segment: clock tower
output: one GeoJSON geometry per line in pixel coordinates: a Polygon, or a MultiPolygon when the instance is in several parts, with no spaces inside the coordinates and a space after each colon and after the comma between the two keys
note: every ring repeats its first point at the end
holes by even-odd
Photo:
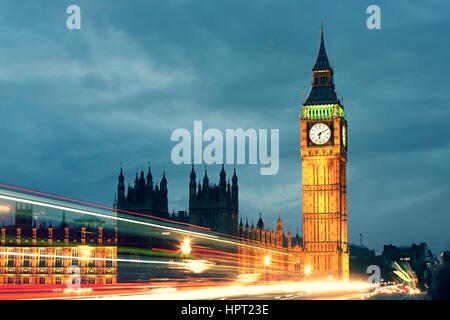
{"type": "Polygon", "coordinates": [[[303,104],[300,117],[300,144],[302,168],[302,219],[303,247],[305,255],[305,265],[311,272],[311,276],[330,277],[346,280],[349,276],[349,261],[347,235],[346,169],[347,157],[347,121],[343,105],[336,95],[334,82],[333,71],[326,53],[322,27],[319,53],[315,64],[312,70],[312,86],[309,96],[303,104]]]}

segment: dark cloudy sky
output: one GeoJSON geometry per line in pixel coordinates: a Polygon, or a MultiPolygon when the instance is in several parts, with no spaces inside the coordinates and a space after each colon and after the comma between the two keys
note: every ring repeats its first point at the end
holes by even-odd
{"type": "MultiPolygon", "coordinates": [[[[292,231],[301,226],[301,178],[298,122],[301,99],[309,90],[311,68],[318,50],[320,21],[324,21],[327,52],[335,69],[335,78],[339,96],[343,97],[349,123],[349,160],[348,177],[349,239],[358,243],[358,234],[363,232],[365,245],[378,250],[386,243],[403,244],[425,241],[435,250],[450,248],[450,120],[449,67],[450,1],[432,1],[241,1],[141,1],[97,0],[81,1],[0,1],[0,136],[2,140],[0,163],[0,182],[26,187],[107,204],[113,201],[119,167],[122,161],[128,180],[134,178],[135,171],[151,161],[154,177],[166,169],[169,183],[170,209],[181,210],[187,208],[189,166],[171,165],[171,131],[179,127],[192,130],[193,120],[202,120],[205,128],[280,128],[280,172],[275,176],[260,176],[258,166],[238,166],[241,215],[253,219],[261,210],[266,223],[274,225],[278,209],[292,231]],[[82,9],[82,31],[69,31],[66,27],[66,6],[77,3],[82,9]],[[369,4],[379,4],[382,10],[382,30],[372,32],[366,28],[366,9],[369,4]]],[[[210,179],[219,174],[219,166],[209,168],[210,179]]]]}

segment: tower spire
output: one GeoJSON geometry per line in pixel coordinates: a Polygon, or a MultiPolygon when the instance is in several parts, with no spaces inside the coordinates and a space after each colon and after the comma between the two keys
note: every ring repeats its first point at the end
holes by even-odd
{"type": "Polygon", "coordinates": [[[321,25],[321,33],[320,46],[317,58],[313,70],[317,71],[320,70],[331,70],[331,66],[328,58],[326,52],[324,40],[324,31],[323,22],[321,25]]]}
{"type": "Polygon", "coordinates": [[[335,91],[333,70],[330,63],[326,52],[324,38],[324,28],[322,22],[321,26],[320,45],[318,54],[312,70],[312,87],[309,95],[304,104],[305,105],[340,104],[340,102],[335,91]]]}

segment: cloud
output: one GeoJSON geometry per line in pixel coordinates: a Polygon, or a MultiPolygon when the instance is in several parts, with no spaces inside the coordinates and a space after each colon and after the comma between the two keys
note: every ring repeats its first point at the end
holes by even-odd
{"type": "Polygon", "coordinates": [[[150,161],[156,178],[165,167],[169,181],[170,209],[186,210],[189,166],[173,166],[170,161],[170,133],[177,128],[191,128],[194,120],[203,120],[205,127],[230,128],[280,128],[280,173],[273,177],[260,177],[256,167],[238,166],[241,215],[256,218],[261,210],[266,224],[274,224],[279,209],[292,231],[301,224],[301,169],[299,155],[298,119],[301,100],[309,91],[311,69],[318,50],[320,21],[325,21],[325,37],[327,50],[334,66],[338,95],[343,96],[349,123],[348,197],[350,222],[349,235],[351,241],[357,241],[359,232],[364,234],[368,246],[380,249],[385,242],[404,243],[426,241],[437,250],[447,247],[450,240],[442,226],[447,223],[450,131],[447,125],[450,98],[448,92],[449,54],[447,13],[450,5],[435,1],[423,4],[406,1],[380,1],[382,12],[382,31],[368,31],[365,26],[367,3],[355,2],[343,5],[332,1],[317,3],[310,1],[229,1],[225,2],[157,1],[111,2],[113,1],[78,1],[82,11],[82,31],[68,31],[65,27],[65,8],[70,2],[2,2],[0,37],[0,87],[2,123],[0,133],[3,138],[0,181],[107,204],[112,203],[119,165],[123,161],[128,182],[134,178],[134,173],[150,161]]]}

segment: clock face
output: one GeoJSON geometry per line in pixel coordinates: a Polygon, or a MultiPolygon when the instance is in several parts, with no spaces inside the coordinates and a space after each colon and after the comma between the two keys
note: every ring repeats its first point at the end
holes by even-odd
{"type": "Polygon", "coordinates": [[[314,144],[319,145],[323,145],[329,141],[331,136],[331,130],[329,126],[323,123],[317,123],[311,127],[309,134],[310,139],[314,144]]]}
{"type": "Polygon", "coordinates": [[[342,142],[344,147],[346,147],[347,140],[347,136],[346,127],[345,125],[343,126],[342,127],[342,142]]]}

